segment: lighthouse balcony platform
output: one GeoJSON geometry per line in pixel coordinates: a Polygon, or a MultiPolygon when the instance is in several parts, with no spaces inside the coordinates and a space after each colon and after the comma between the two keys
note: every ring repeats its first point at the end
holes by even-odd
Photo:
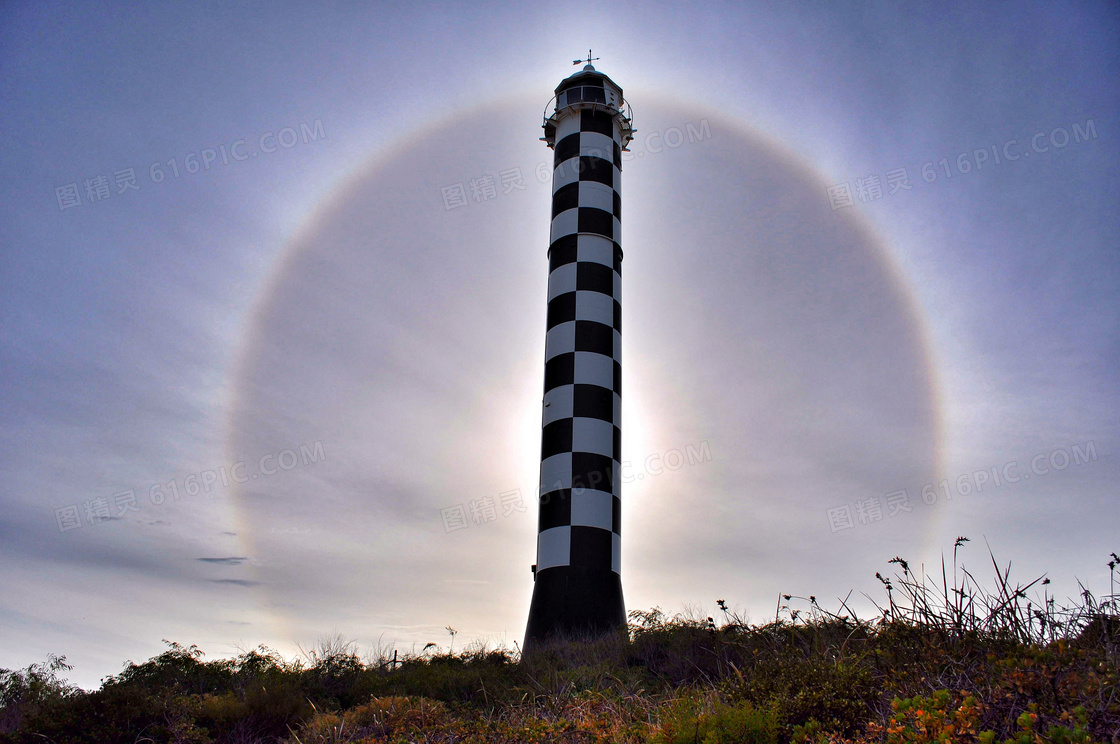
{"type": "Polygon", "coordinates": [[[629,104],[612,90],[601,86],[580,86],[566,89],[553,97],[546,105],[543,116],[543,126],[546,135],[540,139],[550,147],[555,145],[556,126],[559,120],[565,116],[575,114],[586,109],[603,111],[617,118],[621,137],[621,148],[626,151],[634,131],[632,124],[632,111],[629,104]]]}

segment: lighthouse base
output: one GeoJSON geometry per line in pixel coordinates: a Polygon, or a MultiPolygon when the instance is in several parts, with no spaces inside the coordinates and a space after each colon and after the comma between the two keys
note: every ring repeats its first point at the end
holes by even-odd
{"type": "Polygon", "coordinates": [[[624,625],[626,621],[620,575],[609,569],[569,566],[557,566],[537,572],[525,639],[525,650],[530,650],[535,644],[550,638],[585,638],[606,634],[624,625]]]}

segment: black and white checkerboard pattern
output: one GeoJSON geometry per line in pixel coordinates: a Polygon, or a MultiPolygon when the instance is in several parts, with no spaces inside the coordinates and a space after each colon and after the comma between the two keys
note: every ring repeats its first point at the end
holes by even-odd
{"type": "Polygon", "coordinates": [[[558,122],[555,147],[546,344],[537,574],[563,565],[607,569],[620,574],[621,318],[621,138],[613,116],[606,111],[585,109],[558,122]]]}

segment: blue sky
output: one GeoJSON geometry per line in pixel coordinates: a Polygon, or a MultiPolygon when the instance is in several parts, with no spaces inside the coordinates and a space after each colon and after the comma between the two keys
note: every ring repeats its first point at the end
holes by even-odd
{"type": "Polygon", "coordinates": [[[1107,553],[1116,550],[1120,266],[1119,11],[1108,3],[965,5],[557,4],[537,10],[514,4],[85,6],[8,2],[0,26],[3,217],[0,237],[0,667],[15,668],[65,653],[83,687],[160,651],[164,637],[222,656],[264,643],[291,656],[327,634],[408,648],[455,640],[520,643],[532,587],[544,330],[551,151],[540,141],[541,111],[588,46],[631,101],[637,133],[623,170],[624,292],[623,583],[628,609],[714,610],[717,597],[764,622],[780,593],[878,597],[875,576],[895,554],[932,568],[958,535],[970,536],[964,563],[987,577],[987,542],[1024,582],[1046,572],[1059,599],[1078,594],[1077,579],[1099,594],[1108,591],[1107,553]],[[467,526],[448,529],[458,506],[467,526]]]}

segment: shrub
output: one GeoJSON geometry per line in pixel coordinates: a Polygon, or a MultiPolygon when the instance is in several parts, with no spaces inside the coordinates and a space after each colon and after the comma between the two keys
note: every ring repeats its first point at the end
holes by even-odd
{"type": "Polygon", "coordinates": [[[59,677],[59,672],[72,669],[71,665],[67,664],[64,657],[49,655],[45,663],[31,665],[20,671],[0,670],[0,733],[13,732],[21,728],[25,719],[33,719],[65,702],[69,698],[81,694],[80,690],[59,677]]]}
{"type": "Polygon", "coordinates": [[[770,710],[758,708],[746,702],[731,704],[716,700],[705,700],[689,694],[677,700],[670,706],[651,740],[651,744],[777,744],[778,726],[774,713],[770,710]]]}
{"type": "Polygon", "coordinates": [[[318,712],[287,740],[288,744],[336,744],[363,741],[371,737],[381,740],[399,734],[407,734],[424,731],[445,723],[447,709],[442,703],[428,699],[393,696],[374,699],[344,712],[318,712]]]}
{"type": "Polygon", "coordinates": [[[805,660],[794,657],[766,659],[757,662],[740,677],[726,686],[731,697],[759,706],[772,707],[786,738],[792,735],[794,726],[814,719],[820,723],[822,730],[851,735],[860,730],[868,719],[872,704],[879,699],[879,691],[869,669],[857,658],[838,661],[818,656],[805,660]]]}
{"type": "Polygon", "coordinates": [[[884,728],[873,723],[869,728],[871,734],[885,734],[887,744],[923,744],[958,741],[975,735],[976,727],[981,708],[975,697],[963,690],[959,699],[954,699],[949,690],[940,690],[927,697],[919,696],[903,699],[895,698],[891,705],[892,712],[889,723],[884,728]]]}

